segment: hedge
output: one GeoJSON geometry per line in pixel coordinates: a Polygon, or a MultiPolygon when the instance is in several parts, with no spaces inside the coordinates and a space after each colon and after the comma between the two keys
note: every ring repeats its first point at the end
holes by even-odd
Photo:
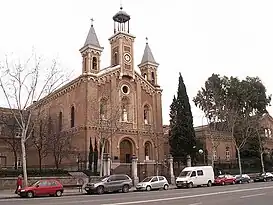
{"type": "MultiPolygon", "coordinates": [[[[27,172],[29,177],[42,177],[59,176],[69,176],[69,175],[68,171],[60,169],[42,169],[41,171],[38,169],[28,169],[27,172]]],[[[0,170],[0,177],[17,177],[18,175],[23,173],[22,169],[15,170],[13,169],[8,169],[6,170],[0,170]]]]}

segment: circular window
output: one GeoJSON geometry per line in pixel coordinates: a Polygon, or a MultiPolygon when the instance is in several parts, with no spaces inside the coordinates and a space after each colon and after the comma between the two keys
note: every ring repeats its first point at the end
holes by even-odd
{"type": "Polygon", "coordinates": [[[122,91],[124,94],[128,94],[129,92],[129,87],[127,85],[123,85],[122,87],[122,91]]]}

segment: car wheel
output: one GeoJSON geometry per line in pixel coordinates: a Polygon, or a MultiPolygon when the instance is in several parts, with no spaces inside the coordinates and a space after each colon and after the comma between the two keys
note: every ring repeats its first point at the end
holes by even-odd
{"type": "Polygon", "coordinates": [[[129,192],[129,186],[128,185],[124,185],[122,189],[122,192],[125,193],[129,192]]]}
{"type": "Polygon", "coordinates": [[[56,190],[55,196],[60,197],[62,196],[62,191],[58,190],[57,192],[56,190]]]}
{"type": "Polygon", "coordinates": [[[164,190],[168,190],[169,187],[166,183],[163,187],[164,190]]]}
{"type": "Polygon", "coordinates": [[[86,191],[87,194],[91,195],[93,193],[90,191],[86,191]]]}
{"type": "Polygon", "coordinates": [[[212,186],[212,182],[210,181],[208,181],[207,186],[210,187],[212,186]]]}
{"type": "Polygon", "coordinates": [[[103,194],[104,192],[104,187],[102,186],[97,187],[97,190],[96,190],[99,195],[103,194]]]}
{"type": "Polygon", "coordinates": [[[193,188],[193,183],[191,181],[188,185],[188,188],[193,188]]]}
{"type": "Polygon", "coordinates": [[[146,189],[146,191],[151,191],[151,186],[147,186],[146,189]]]}
{"type": "Polygon", "coordinates": [[[225,184],[224,180],[222,183],[221,181],[221,185],[224,186],[225,184]]]}
{"type": "Polygon", "coordinates": [[[28,192],[27,193],[27,197],[29,198],[33,198],[34,197],[34,193],[30,191],[28,192]]]}

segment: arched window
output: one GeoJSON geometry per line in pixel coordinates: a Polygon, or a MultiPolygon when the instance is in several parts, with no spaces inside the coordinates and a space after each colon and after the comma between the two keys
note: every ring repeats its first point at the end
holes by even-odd
{"type": "Polygon", "coordinates": [[[104,98],[103,97],[100,101],[100,119],[105,120],[107,116],[107,100],[104,98]]]}
{"type": "Polygon", "coordinates": [[[71,127],[72,129],[75,125],[75,109],[73,105],[71,108],[71,127]]]}
{"type": "Polygon", "coordinates": [[[145,73],[144,72],[143,76],[146,81],[147,79],[147,74],[145,73]]]}
{"type": "Polygon", "coordinates": [[[145,160],[152,160],[152,146],[151,142],[147,141],[146,143],[145,141],[145,147],[144,145],[145,149],[145,160]]]}
{"type": "Polygon", "coordinates": [[[151,73],[152,79],[152,83],[155,83],[155,76],[154,72],[151,73]]]}
{"type": "Polygon", "coordinates": [[[150,109],[148,105],[145,105],[144,107],[143,118],[144,116],[143,120],[144,118],[144,124],[149,124],[150,122],[149,123],[150,113],[150,109]]]}
{"type": "Polygon", "coordinates": [[[230,152],[229,147],[226,147],[226,160],[229,161],[230,159],[230,152]]]}
{"type": "Polygon", "coordinates": [[[84,72],[87,72],[88,62],[88,58],[86,56],[84,59],[84,72]]]}
{"type": "Polygon", "coordinates": [[[98,64],[97,59],[98,58],[94,57],[92,59],[92,68],[93,70],[97,70],[98,68],[97,69],[98,64]]]}
{"type": "Polygon", "coordinates": [[[122,112],[122,121],[127,122],[129,117],[128,112],[129,114],[129,99],[127,97],[123,97],[122,100],[122,108],[121,106],[122,112]]]}
{"type": "Polygon", "coordinates": [[[116,51],[114,54],[114,65],[118,65],[118,55],[116,51]]]}
{"type": "Polygon", "coordinates": [[[62,129],[62,127],[63,115],[61,111],[59,114],[59,131],[63,130],[62,129]]]}

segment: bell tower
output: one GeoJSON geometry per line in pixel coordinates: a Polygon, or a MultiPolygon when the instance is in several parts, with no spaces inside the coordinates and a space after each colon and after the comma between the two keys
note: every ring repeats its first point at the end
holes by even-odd
{"type": "Polygon", "coordinates": [[[121,77],[125,75],[134,78],[134,57],[133,59],[134,53],[134,47],[133,47],[135,36],[134,36],[129,33],[130,29],[129,23],[130,19],[130,16],[124,11],[122,7],[120,7],[120,11],[113,16],[114,24],[114,32],[113,36],[109,38],[110,43],[111,47],[111,66],[113,67],[117,65],[121,66],[121,77]]]}
{"type": "Polygon", "coordinates": [[[144,52],[141,63],[137,66],[140,68],[141,74],[143,77],[153,85],[156,86],[158,86],[157,79],[157,69],[159,65],[155,60],[149,45],[148,43],[148,39],[146,36],[146,45],[144,51],[144,52]]]}
{"type": "Polygon", "coordinates": [[[100,62],[101,52],[103,51],[103,47],[100,46],[95,30],[93,24],[94,19],[91,19],[91,26],[84,45],[80,50],[83,59],[82,64],[82,74],[89,74],[93,73],[95,74],[99,72],[100,70],[100,62]]]}

